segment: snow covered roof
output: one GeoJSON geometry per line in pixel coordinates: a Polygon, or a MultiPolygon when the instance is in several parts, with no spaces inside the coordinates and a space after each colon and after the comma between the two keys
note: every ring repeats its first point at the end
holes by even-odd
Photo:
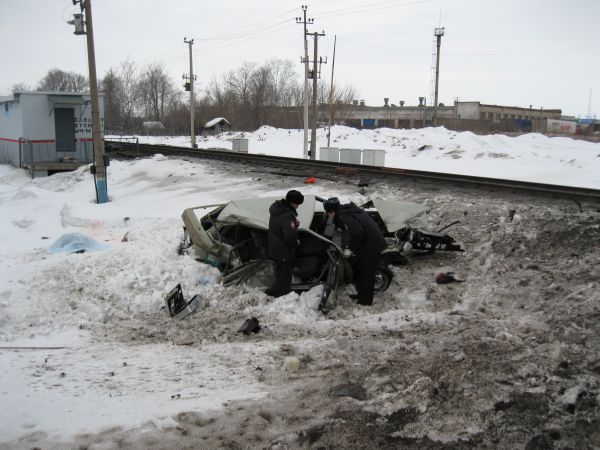
{"type": "Polygon", "coordinates": [[[204,128],[210,128],[219,123],[222,121],[224,121],[227,125],[231,126],[230,122],[226,119],[222,117],[217,117],[207,122],[204,126],[204,128]]]}
{"type": "MultiPolygon", "coordinates": [[[[14,93],[16,94],[39,95],[47,95],[74,96],[91,96],[90,92],[74,92],[52,91],[18,91],[14,93]]],[[[104,96],[104,93],[98,92],[98,96],[104,96]]]]}

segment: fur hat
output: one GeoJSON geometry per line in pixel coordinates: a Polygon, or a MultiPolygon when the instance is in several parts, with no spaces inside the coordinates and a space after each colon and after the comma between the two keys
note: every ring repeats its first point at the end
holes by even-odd
{"type": "Polygon", "coordinates": [[[301,192],[300,192],[296,190],[290,190],[286,195],[285,199],[290,203],[300,205],[304,202],[304,197],[301,192]]]}

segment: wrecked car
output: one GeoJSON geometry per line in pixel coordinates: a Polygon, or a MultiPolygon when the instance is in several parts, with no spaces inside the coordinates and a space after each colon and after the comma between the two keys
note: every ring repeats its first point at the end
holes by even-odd
{"type": "MultiPolygon", "coordinates": [[[[180,254],[192,253],[197,260],[218,267],[223,275],[223,282],[226,286],[246,284],[265,291],[273,286],[275,264],[267,255],[267,234],[269,218],[269,207],[279,197],[267,197],[231,201],[227,203],[187,208],[183,213],[184,235],[179,248],[180,254]]],[[[322,205],[325,199],[312,195],[306,195],[303,204],[298,207],[299,233],[300,244],[296,254],[297,258],[293,272],[292,290],[302,292],[319,285],[323,286],[320,308],[326,312],[335,306],[338,288],[352,281],[351,261],[344,257],[346,237],[342,231],[336,228],[326,214],[322,205]]],[[[386,291],[393,277],[393,273],[388,266],[407,264],[407,253],[429,253],[436,250],[463,251],[449,235],[425,231],[427,208],[422,205],[408,202],[374,199],[361,206],[375,221],[383,232],[388,246],[382,253],[382,260],[377,268],[374,289],[376,293],[386,291]]]]}

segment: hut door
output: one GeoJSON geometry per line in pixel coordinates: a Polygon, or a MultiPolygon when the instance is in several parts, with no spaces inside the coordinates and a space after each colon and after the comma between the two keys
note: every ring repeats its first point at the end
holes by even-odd
{"type": "Polygon", "coordinates": [[[55,118],[56,153],[71,153],[75,151],[75,131],[74,108],[55,108],[54,112],[55,118]]]}

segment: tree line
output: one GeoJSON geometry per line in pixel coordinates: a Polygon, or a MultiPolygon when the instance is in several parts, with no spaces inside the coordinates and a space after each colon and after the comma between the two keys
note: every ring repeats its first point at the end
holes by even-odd
{"type": "MultiPolygon", "coordinates": [[[[196,129],[200,131],[204,123],[215,117],[225,117],[235,130],[252,131],[263,125],[288,128],[303,128],[303,83],[291,60],[272,58],[263,63],[245,62],[237,68],[210,80],[203,89],[200,83],[195,83],[196,129]]],[[[183,83],[179,84],[172,79],[163,63],[153,63],[139,67],[129,58],[117,66],[109,68],[99,82],[99,89],[104,95],[104,119],[106,133],[130,134],[143,132],[142,124],[149,121],[163,123],[165,134],[188,134],[190,127],[189,93],[183,90],[183,83]]],[[[86,92],[90,89],[88,79],[80,74],[55,68],[48,71],[35,88],[21,84],[13,85],[13,92],[36,90],[41,91],[86,92]]],[[[332,95],[335,122],[342,122],[350,104],[358,96],[353,86],[346,85],[339,88],[336,83],[332,95]]],[[[319,80],[317,99],[319,107],[319,121],[326,120],[330,89],[327,82],[319,80]]]]}

